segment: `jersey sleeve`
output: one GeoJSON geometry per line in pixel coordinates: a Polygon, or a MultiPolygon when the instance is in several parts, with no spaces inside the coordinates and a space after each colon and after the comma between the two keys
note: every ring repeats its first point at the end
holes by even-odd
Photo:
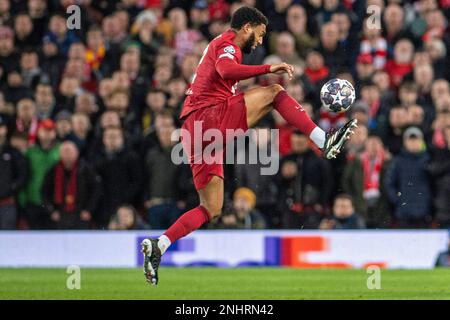
{"type": "Polygon", "coordinates": [[[228,41],[219,45],[216,51],[216,64],[222,59],[230,59],[235,61],[238,63],[240,63],[242,56],[240,48],[233,43],[228,41]]]}

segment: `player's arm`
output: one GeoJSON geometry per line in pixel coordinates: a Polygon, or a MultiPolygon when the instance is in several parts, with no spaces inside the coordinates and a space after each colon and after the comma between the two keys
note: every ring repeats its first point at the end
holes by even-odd
{"type": "Polygon", "coordinates": [[[239,81],[260,75],[270,73],[282,74],[283,73],[288,73],[290,79],[292,78],[293,68],[291,65],[284,63],[273,65],[247,65],[239,64],[236,55],[236,50],[234,46],[230,44],[218,49],[218,54],[216,62],[216,69],[220,76],[225,80],[239,81]]]}
{"type": "Polygon", "coordinates": [[[279,74],[286,73],[288,74],[291,80],[293,72],[293,67],[285,63],[278,64],[274,65],[245,65],[237,63],[234,59],[227,58],[229,59],[219,59],[216,64],[216,70],[224,80],[231,80],[238,81],[264,74],[271,73],[279,74]]]}
{"type": "Polygon", "coordinates": [[[218,60],[216,64],[216,69],[220,76],[225,80],[231,80],[238,81],[265,74],[270,72],[270,65],[244,65],[237,63],[234,59],[224,58],[218,60]]]}

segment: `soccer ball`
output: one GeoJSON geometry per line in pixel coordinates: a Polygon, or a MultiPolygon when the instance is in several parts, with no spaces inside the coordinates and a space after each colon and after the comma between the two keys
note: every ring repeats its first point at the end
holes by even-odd
{"type": "Polygon", "coordinates": [[[322,86],[320,94],[320,98],[323,106],[330,111],[338,113],[347,111],[354,102],[355,100],[355,89],[349,81],[342,79],[335,78],[328,81],[322,86]]]}

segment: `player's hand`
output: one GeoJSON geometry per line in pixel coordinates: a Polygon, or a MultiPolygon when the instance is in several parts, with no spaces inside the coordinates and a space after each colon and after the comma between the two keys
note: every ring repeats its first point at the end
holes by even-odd
{"type": "Polygon", "coordinates": [[[282,74],[287,73],[290,80],[291,79],[292,79],[294,71],[294,67],[292,65],[285,63],[279,63],[281,64],[277,64],[271,65],[270,70],[271,73],[278,74],[282,74]]]}

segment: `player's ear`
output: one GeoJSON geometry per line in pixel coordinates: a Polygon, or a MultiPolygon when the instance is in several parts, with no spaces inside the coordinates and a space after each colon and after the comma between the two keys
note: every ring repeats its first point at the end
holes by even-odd
{"type": "Polygon", "coordinates": [[[243,28],[246,34],[247,33],[251,33],[252,31],[252,27],[250,22],[246,23],[243,27],[243,28]]]}

